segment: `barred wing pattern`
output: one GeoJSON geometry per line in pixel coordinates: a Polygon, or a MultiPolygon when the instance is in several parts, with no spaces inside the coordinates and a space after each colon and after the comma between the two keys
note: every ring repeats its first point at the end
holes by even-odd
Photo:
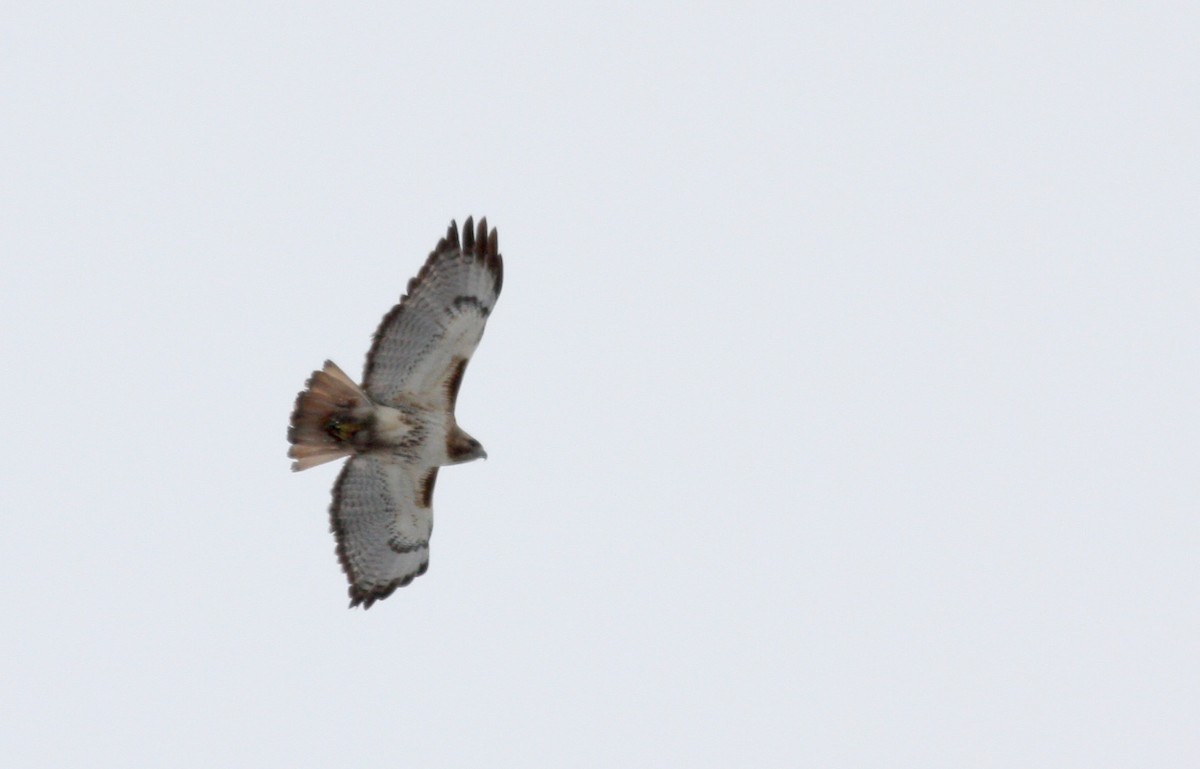
{"type": "Polygon", "coordinates": [[[430,467],[415,478],[413,466],[391,461],[386,455],[361,454],[348,459],[335,484],[330,527],[337,538],[337,555],[350,581],[351,606],[362,604],[367,608],[424,573],[428,569],[430,535],[432,528],[431,496],[438,469],[430,467]]]}
{"type": "MultiPolygon", "coordinates": [[[[488,231],[486,219],[481,219],[477,229],[468,217],[460,241],[457,225],[453,222],[416,277],[408,282],[407,294],[383,319],[368,353],[362,390],[375,403],[444,414],[452,429],[445,448],[418,443],[401,453],[391,450],[370,450],[353,454],[336,481],[331,509],[331,528],[337,540],[337,554],[350,583],[351,606],[369,607],[427,571],[432,520],[432,495],[439,464],[445,463],[450,439],[460,432],[452,415],[466,365],[477,346],[502,285],[503,269],[496,230],[488,231]]],[[[345,406],[353,399],[332,397],[320,402],[327,410],[345,406]]],[[[315,424],[329,424],[323,411],[315,424]]],[[[359,423],[350,415],[347,430],[359,423]]]]}
{"type": "Polygon", "coordinates": [[[466,365],[480,341],[488,317],[501,291],[503,271],[496,230],[488,231],[486,218],[481,219],[476,230],[468,217],[460,240],[456,223],[452,223],[416,277],[409,281],[406,296],[384,319],[376,333],[365,367],[364,388],[375,401],[391,404],[406,398],[453,411],[466,365]]]}

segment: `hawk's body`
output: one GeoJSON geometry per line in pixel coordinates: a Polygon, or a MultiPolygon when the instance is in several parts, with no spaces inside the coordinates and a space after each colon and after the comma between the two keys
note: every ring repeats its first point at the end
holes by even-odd
{"type": "Polygon", "coordinates": [[[334,486],[331,521],[340,560],[350,582],[351,607],[362,603],[365,609],[425,572],[428,566],[428,546],[432,525],[432,494],[439,467],[487,456],[480,444],[459,428],[454,415],[456,397],[468,362],[480,340],[486,321],[501,290],[503,269],[495,230],[488,231],[484,218],[476,231],[468,218],[461,239],[453,222],[399,303],[383,318],[368,356],[361,388],[331,362],[313,375],[297,399],[288,435],[294,471],[350,456],[334,486]]]}

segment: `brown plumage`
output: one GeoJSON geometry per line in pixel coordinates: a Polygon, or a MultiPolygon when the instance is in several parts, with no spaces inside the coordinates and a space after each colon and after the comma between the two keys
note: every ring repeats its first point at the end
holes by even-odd
{"type": "Polygon", "coordinates": [[[368,354],[361,387],[330,362],[311,376],[296,402],[288,434],[294,471],[350,456],[335,484],[331,520],[338,556],[350,582],[351,605],[369,606],[426,571],[432,519],[432,495],[439,467],[487,457],[482,445],[458,426],[454,411],[466,368],[502,287],[503,267],[496,230],[488,230],[485,217],[476,225],[469,217],[460,235],[453,222],[415,277],[408,281],[406,295],[383,319],[368,354]]]}

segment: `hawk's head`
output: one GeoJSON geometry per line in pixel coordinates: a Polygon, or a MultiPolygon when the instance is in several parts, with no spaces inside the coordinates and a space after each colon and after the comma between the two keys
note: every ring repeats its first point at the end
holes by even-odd
{"type": "Polygon", "coordinates": [[[447,440],[447,455],[450,460],[451,464],[459,464],[481,458],[486,459],[487,454],[480,442],[469,435],[456,426],[450,433],[447,440]]]}

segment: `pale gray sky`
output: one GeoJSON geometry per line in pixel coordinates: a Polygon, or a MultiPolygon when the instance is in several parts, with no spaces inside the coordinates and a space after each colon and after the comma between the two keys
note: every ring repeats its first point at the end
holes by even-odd
{"type": "Polygon", "coordinates": [[[1200,147],[1200,25],[1188,4],[928,3],[749,4],[461,5],[204,3],[32,4],[6,10],[0,29],[0,351],[8,433],[1,464],[0,756],[13,767],[1035,767],[1189,766],[1200,760],[1200,519],[1197,515],[1200,147]],[[310,371],[329,357],[357,375],[374,328],[452,219],[474,214],[499,227],[507,272],[504,292],[463,386],[458,417],[492,457],[440,475],[430,573],[367,612],[349,611],[326,514],[335,466],[290,474],[284,431],[293,400],[310,371]]]}

